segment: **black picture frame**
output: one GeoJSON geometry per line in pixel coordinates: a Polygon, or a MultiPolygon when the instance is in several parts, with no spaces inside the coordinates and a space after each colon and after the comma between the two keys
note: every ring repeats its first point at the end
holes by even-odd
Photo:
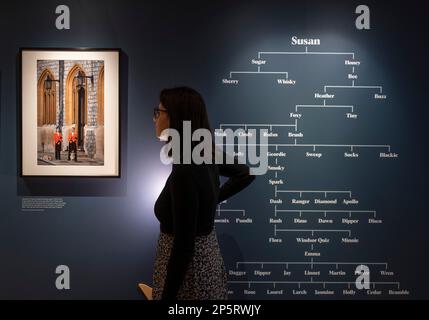
{"type": "MultiPolygon", "coordinates": [[[[121,83],[120,79],[122,50],[119,48],[68,48],[46,47],[21,47],[18,54],[17,83],[17,99],[19,107],[18,121],[19,125],[18,131],[19,135],[19,175],[22,178],[47,178],[53,177],[94,178],[121,178],[121,88],[121,83]],[[117,95],[117,99],[112,99],[112,103],[116,108],[115,112],[116,116],[115,120],[116,129],[114,134],[117,144],[114,154],[115,172],[108,172],[89,174],[76,174],[68,172],[65,174],[58,173],[44,174],[25,171],[25,162],[26,152],[24,151],[25,139],[23,131],[25,125],[24,120],[24,114],[25,108],[23,96],[24,92],[23,83],[27,72],[38,70],[30,70],[24,69],[23,62],[25,52],[41,53],[46,52],[53,53],[57,52],[62,53],[111,53],[116,54],[114,61],[116,69],[115,78],[117,84],[114,89],[117,95]]],[[[74,165],[73,168],[88,167],[84,165],[74,165]]],[[[64,90],[64,84],[63,82],[63,92],[64,90]]],[[[60,165],[57,167],[65,167],[60,165]]],[[[95,168],[97,166],[91,166],[95,168]]]]}

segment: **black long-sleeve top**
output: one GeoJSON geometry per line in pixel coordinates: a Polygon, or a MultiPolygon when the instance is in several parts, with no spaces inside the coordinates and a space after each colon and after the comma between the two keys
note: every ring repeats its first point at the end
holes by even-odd
{"type": "Polygon", "coordinates": [[[244,164],[233,163],[235,164],[173,164],[173,168],[154,206],[155,215],[160,222],[160,231],[174,235],[174,240],[167,268],[167,273],[161,299],[175,299],[185,275],[188,266],[192,258],[194,247],[194,240],[196,236],[209,234],[213,229],[217,205],[245,188],[254,180],[255,176],[249,174],[249,167],[244,164]],[[228,177],[227,181],[220,187],[219,175],[228,177]]]}

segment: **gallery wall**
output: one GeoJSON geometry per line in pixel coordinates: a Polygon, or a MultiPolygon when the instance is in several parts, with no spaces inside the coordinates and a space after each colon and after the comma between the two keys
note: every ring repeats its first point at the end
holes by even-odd
{"type": "MultiPolygon", "coordinates": [[[[0,178],[0,299],[144,299],[137,287],[138,282],[151,283],[159,225],[153,213],[153,205],[172,168],[160,163],[159,152],[162,145],[155,137],[151,110],[157,105],[160,89],[186,84],[200,91],[205,99],[212,127],[217,128],[223,123],[269,123],[290,122],[289,109],[300,103],[314,103],[312,96],[316,87],[329,81],[340,83],[344,65],[338,66],[334,60],[300,60],[287,64],[279,60],[280,69],[290,68],[290,76],[297,80],[296,87],[277,87],[273,78],[240,76],[240,86],[226,86],[221,82],[233,70],[250,70],[259,51],[288,51],[304,49],[292,47],[290,37],[321,38],[321,46],[310,50],[356,52],[362,62],[359,73],[361,83],[384,86],[388,101],[374,101],[366,91],[338,97],[343,104],[356,103],[359,113],[360,127],[335,114],[306,115],[302,130],[319,142],[332,141],[339,143],[390,144],[400,157],[392,161],[379,160],[378,151],[360,150],[359,161],[346,162],[340,153],[325,152],[321,162],[288,150],[286,180],[291,188],[353,188],[363,207],[377,210],[383,220],[382,226],[374,227],[361,223],[352,231],[361,241],[350,249],[332,238],[332,246],[319,246],[325,261],[357,260],[388,261],[395,278],[408,293],[394,298],[427,298],[426,254],[428,247],[425,231],[428,221],[425,194],[427,190],[427,133],[424,125],[428,114],[424,94],[427,87],[425,63],[427,48],[423,15],[416,2],[398,3],[367,2],[371,12],[371,30],[358,30],[355,25],[357,1],[97,1],[18,1],[0,6],[0,178]],[[120,140],[121,178],[42,178],[20,177],[19,51],[21,47],[50,48],[120,48],[120,140]],[[64,202],[63,208],[32,211],[23,209],[23,200],[41,197],[59,199],[64,202]],[[57,30],[55,9],[61,3],[70,7],[71,26],[69,30],[57,30]],[[58,290],[55,284],[58,275],[55,271],[59,265],[67,265],[70,271],[70,290],[58,290]]],[[[216,223],[216,229],[227,269],[235,270],[237,261],[279,261],[303,259],[303,246],[289,241],[283,248],[268,243],[273,227],[268,222],[274,208],[268,203],[274,194],[268,182],[275,172],[268,172],[266,176],[259,176],[251,186],[222,206],[244,210],[253,223],[247,225],[236,223],[216,223]]],[[[277,299],[298,298],[290,294],[267,296],[265,287],[256,287],[256,295],[246,295],[241,287],[231,283],[231,297],[246,299],[259,298],[277,299]]],[[[248,267],[249,280],[255,268],[248,267]]],[[[333,297],[342,297],[338,290],[333,297]]]]}

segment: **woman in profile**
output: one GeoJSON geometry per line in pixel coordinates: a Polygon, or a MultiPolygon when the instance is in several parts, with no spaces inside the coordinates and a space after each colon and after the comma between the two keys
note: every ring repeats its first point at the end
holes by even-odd
{"type": "MultiPolygon", "coordinates": [[[[164,299],[168,300],[207,299],[213,300],[227,299],[227,275],[217,239],[214,223],[216,210],[219,203],[237,193],[246,187],[254,180],[254,176],[249,174],[249,169],[247,165],[234,162],[233,164],[216,164],[214,159],[215,149],[213,149],[211,163],[196,164],[192,158],[190,164],[183,163],[183,121],[191,121],[191,133],[198,129],[206,129],[211,131],[204,101],[200,94],[187,86],[161,90],[159,106],[154,109],[154,119],[157,137],[161,139],[161,134],[164,129],[176,129],[180,134],[180,155],[178,161],[174,161],[171,172],[154,206],[155,215],[160,223],[160,232],[158,240],[154,267],[152,296],[154,300],[164,299]],[[229,177],[221,187],[219,175],[229,177]]],[[[192,150],[198,142],[193,141],[192,150]]],[[[224,162],[226,154],[222,153],[224,162]]]]}

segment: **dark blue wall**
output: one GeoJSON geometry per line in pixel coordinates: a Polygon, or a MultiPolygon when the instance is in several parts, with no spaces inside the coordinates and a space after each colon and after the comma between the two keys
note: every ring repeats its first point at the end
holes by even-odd
{"type": "MultiPolygon", "coordinates": [[[[215,129],[222,123],[289,123],[288,112],[297,104],[316,103],[311,94],[324,83],[341,83],[344,69],[341,58],[277,60],[279,68],[287,68],[297,81],[296,87],[280,88],[271,77],[241,77],[239,88],[222,86],[221,81],[231,70],[252,68],[249,62],[258,51],[299,50],[290,46],[290,36],[322,38],[322,45],[316,51],[355,51],[363,63],[359,70],[359,83],[383,85],[388,101],[374,101],[367,92],[338,93],[338,102],[356,104],[360,117],[357,123],[347,122],[342,113],[307,113],[301,129],[306,133],[305,139],[322,143],[391,144],[400,159],[381,160],[375,150],[361,150],[359,161],[345,161],[341,150],[325,149],[323,160],[305,159],[303,150],[288,149],[286,188],[351,188],[365,208],[374,208],[383,219],[383,225],[375,228],[362,223],[353,231],[361,240],[359,245],[345,248],[337,243],[322,248],[324,261],[387,261],[401,287],[409,290],[414,298],[428,298],[426,269],[428,244],[426,231],[429,220],[426,200],[428,143],[425,127],[427,116],[427,68],[426,19],[416,3],[367,3],[371,10],[371,31],[358,31],[354,25],[356,1],[123,1],[16,1],[11,4],[1,4],[0,15],[0,111],[0,298],[23,298],[142,299],[136,283],[150,283],[159,225],[153,214],[153,205],[170,169],[159,162],[160,143],[155,139],[151,113],[161,88],[185,84],[197,88],[205,97],[212,125],[215,129]],[[20,47],[82,47],[121,48],[121,150],[121,179],[18,178],[19,142],[17,84],[18,51],[20,47]],[[23,196],[60,196],[67,202],[65,209],[40,212],[25,212],[20,209],[23,196]],[[71,268],[71,291],[58,291],[55,287],[55,267],[62,263],[71,268]],[[60,4],[68,4],[71,11],[71,30],[59,31],[55,28],[55,7],[60,4]]],[[[231,208],[243,208],[253,220],[253,225],[220,224],[216,226],[227,269],[235,269],[237,261],[298,261],[303,259],[302,248],[292,241],[282,247],[269,245],[266,240],[273,232],[267,221],[274,209],[267,201],[273,195],[273,189],[267,182],[270,172],[224,206],[231,208]]],[[[241,294],[243,288],[234,284],[234,297],[246,297],[241,294]]],[[[256,287],[260,298],[265,298],[263,287],[256,287]]],[[[282,298],[294,297],[286,293],[282,298]]]]}

